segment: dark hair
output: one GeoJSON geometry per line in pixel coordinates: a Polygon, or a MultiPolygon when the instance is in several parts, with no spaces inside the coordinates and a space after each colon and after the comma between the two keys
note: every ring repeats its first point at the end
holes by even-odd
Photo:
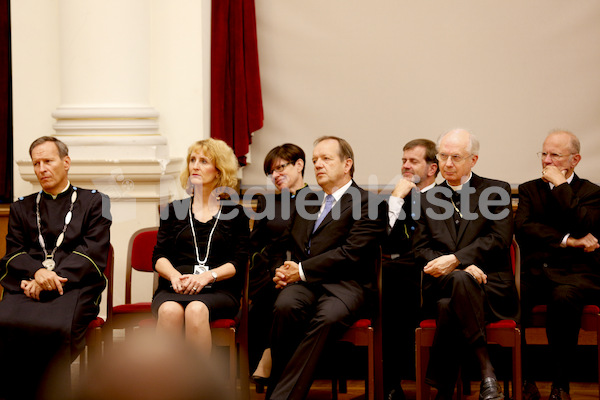
{"type": "Polygon", "coordinates": [[[352,160],[352,164],[351,168],[349,172],[350,176],[353,177],[355,167],[354,162],[354,156],[353,151],[349,143],[344,139],[334,136],[322,136],[315,140],[314,144],[315,146],[321,142],[327,140],[334,140],[338,142],[339,146],[339,156],[342,161],[349,158],[352,160]]]}
{"type": "Polygon", "coordinates": [[[437,176],[439,172],[439,164],[436,156],[437,152],[435,142],[427,139],[414,139],[405,144],[403,151],[410,150],[417,147],[421,147],[425,148],[425,160],[427,164],[434,164],[438,165],[435,176],[437,176]]]}
{"type": "Polygon", "coordinates": [[[43,136],[35,140],[34,140],[30,146],[29,151],[30,157],[32,156],[32,152],[34,148],[38,146],[47,142],[53,142],[56,146],[58,150],[59,156],[62,159],[68,155],[68,148],[66,144],[60,140],[54,137],[48,136],[43,136]]]}
{"type": "MultiPolygon", "coordinates": [[[[264,162],[264,171],[266,176],[270,175],[273,169],[273,165],[277,159],[281,159],[294,164],[300,159],[306,164],[305,155],[304,151],[298,146],[294,144],[289,143],[285,143],[270,150],[266,156],[264,162]]],[[[304,165],[303,167],[301,173],[304,177],[304,165]]]]}

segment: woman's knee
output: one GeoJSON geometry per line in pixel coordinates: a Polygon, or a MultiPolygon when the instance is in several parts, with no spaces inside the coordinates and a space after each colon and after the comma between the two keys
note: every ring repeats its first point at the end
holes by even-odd
{"type": "Polygon", "coordinates": [[[203,303],[199,301],[194,301],[189,303],[185,309],[185,316],[186,324],[194,324],[208,323],[210,318],[210,312],[207,306],[203,303]]]}
{"type": "Polygon", "coordinates": [[[179,324],[183,323],[184,311],[183,307],[179,304],[175,302],[165,302],[159,307],[158,312],[158,318],[159,322],[169,324],[179,324]]]}

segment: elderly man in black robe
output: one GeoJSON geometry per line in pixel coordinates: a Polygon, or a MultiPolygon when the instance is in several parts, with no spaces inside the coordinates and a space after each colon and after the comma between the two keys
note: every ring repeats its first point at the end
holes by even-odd
{"type": "Polygon", "coordinates": [[[70,163],[67,145],[53,137],[41,137],[31,144],[30,153],[35,173],[42,188],[40,192],[19,199],[11,205],[5,255],[0,262],[0,283],[4,289],[0,312],[0,399],[18,399],[49,398],[38,392],[45,377],[53,392],[58,389],[59,396],[68,397],[70,389],[70,364],[84,347],[86,327],[98,314],[101,295],[107,283],[103,272],[106,266],[110,243],[109,229],[111,224],[109,199],[101,193],[72,186],[68,178],[70,163]]]}

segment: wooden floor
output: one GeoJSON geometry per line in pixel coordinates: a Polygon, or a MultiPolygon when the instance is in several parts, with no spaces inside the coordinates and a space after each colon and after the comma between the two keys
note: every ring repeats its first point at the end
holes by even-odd
{"type": "MultiPolygon", "coordinates": [[[[576,382],[571,384],[571,396],[573,400],[599,400],[598,383],[587,383],[576,382]]],[[[324,400],[332,398],[331,386],[331,382],[326,380],[316,380],[312,386],[308,399],[315,400],[324,400]]],[[[348,394],[338,394],[338,400],[364,399],[364,381],[356,380],[350,380],[348,383],[348,394]]],[[[416,399],[415,381],[404,381],[403,386],[407,400],[412,400],[416,399]]],[[[537,384],[542,396],[542,400],[547,400],[550,393],[551,386],[549,382],[537,382],[537,384]]],[[[478,400],[478,382],[472,382],[472,394],[465,397],[468,400],[478,400]]],[[[263,400],[265,395],[256,393],[254,384],[251,384],[250,400],[263,400]]]]}

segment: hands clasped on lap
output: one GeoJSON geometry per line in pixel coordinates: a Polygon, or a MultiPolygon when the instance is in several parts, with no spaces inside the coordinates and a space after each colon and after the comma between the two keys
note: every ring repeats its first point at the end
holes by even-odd
{"type": "Polygon", "coordinates": [[[281,289],[290,284],[297,282],[301,280],[299,272],[299,267],[297,263],[292,261],[286,261],[281,267],[277,268],[273,280],[275,283],[277,289],[281,289]]]}
{"type": "Polygon", "coordinates": [[[26,296],[35,300],[40,300],[40,293],[43,291],[52,291],[56,290],[61,295],[64,293],[63,288],[64,284],[69,280],[58,275],[53,271],[50,271],[45,268],[40,268],[34,275],[34,280],[22,280],[20,286],[26,296]]]}
{"type": "MultiPolygon", "coordinates": [[[[460,263],[456,256],[452,254],[438,257],[428,262],[423,271],[425,273],[437,278],[441,276],[446,275],[453,271],[460,263]]],[[[487,275],[480,268],[475,265],[470,265],[463,270],[475,278],[479,284],[487,284],[487,275]]]]}
{"type": "Polygon", "coordinates": [[[180,294],[196,294],[200,292],[206,285],[213,281],[213,278],[208,271],[201,274],[185,274],[176,276],[171,279],[171,283],[174,291],[180,294]]]}

